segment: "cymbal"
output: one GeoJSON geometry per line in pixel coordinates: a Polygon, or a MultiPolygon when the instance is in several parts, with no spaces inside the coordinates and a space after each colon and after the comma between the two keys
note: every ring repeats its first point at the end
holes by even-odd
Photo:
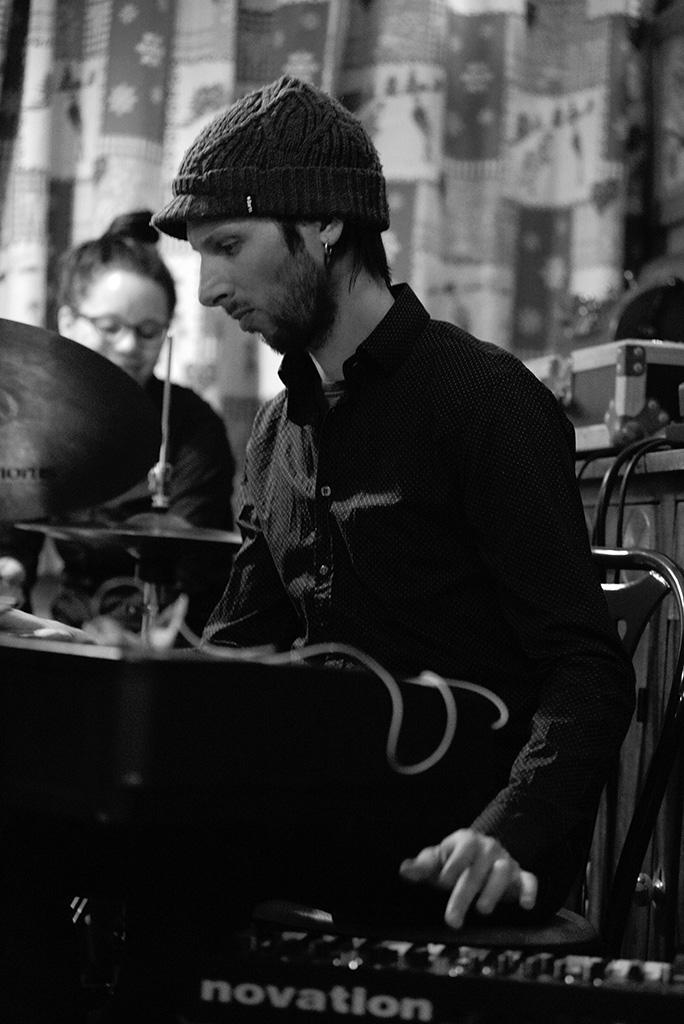
{"type": "Polygon", "coordinates": [[[10,320],[0,319],[0,522],[36,518],[96,505],[120,495],[144,478],[160,454],[161,430],[157,411],[138,383],[102,356],[57,333],[10,320]]]}
{"type": "Polygon", "coordinates": [[[77,541],[98,546],[115,546],[126,551],[135,557],[152,557],[158,553],[173,552],[177,549],[198,544],[218,544],[237,549],[243,541],[239,533],[215,529],[195,527],[179,517],[152,512],[142,514],[113,526],[75,526],[50,523],[17,523],[16,527],[23,530],[36,531],[58,540],[77,541]]]}

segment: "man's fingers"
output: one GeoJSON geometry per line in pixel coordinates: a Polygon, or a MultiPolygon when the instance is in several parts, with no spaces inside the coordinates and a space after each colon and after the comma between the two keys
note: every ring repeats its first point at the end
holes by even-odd
{"type": "Polygon", "coordinates": [[[400,872],[406,879],[414,881],[428,881],[444,889],[451,889],[458,881],[463,872],[472,864],[478,862],[484,856],[487,862],[482,867],[486,873],[491,859],[500,848],[497,842],[486,837],[473,836],[463,831],[451,836],[438,845],[424,848],[415,858],[405,860],[400,867],[400,872]]]}
{"type": "Polygon", "coordinates": [[[526,871],[521,871],[520,876],[520,890],[519,905],[524,909],[531,909],[535,906],[538,892],[538,881],[535,875],[526,871]]]}
{"type": "Polygon", "coordinates": [[[497,842],[488,837],[471,835],[465,837],[463,841],[453,846],[447,857],[442,856],[443,864],[440,874],[439,881],[440,887],[449,888],[453,887],[467,869],[472,868],[472,872],[468,875],[471,885],[483,882],[495,857],[499,854],[501,848],[497,842]]]}
{"type": "Polygon", "coordinates": [[[492,865],[485,883],[476,902],[476,908],[480,913],[487,914],[491,913],[506,893],[519,870],[516,862],[506,857],[499,857],[492,865]]]}
{"type": "MultiPolygon", "coordinates": [[[[494,908],[503,895],[510,881],[510,859],[503,857],[496,858],[491,851],[476,859],[466,869],[461,869],[455,879],[445,914],[445,920],[452,927],[457,928],[461,926],[467,912],[477,899],[477,907],[483,901],[488,913],[494,908]]],[[[446,864],[443,874],[446,876],[446,864]]]]}
{"type": "Polygon", "coordinates": [[[469,909],[473,906],[482,914],[490,914],[500,902],[517,903],[524,909],[532,909],[536,904],[538,883],[535,875],[521,869],[517,861],[510,856],[497,840],[470,830],[461,830],[444,839],[439,845],[424,848],[415,858],[406,859],[400,866],[400,873],[407,881],[428,883],[450,892],[445,913],[445,921],[454,929],[460,928],[469,909]]]}
{"type": "Polygon", "coordinates": [[[437,881],[442,867],[442,860],[438,847],[426,847],[414,858],[405,859],[400,866],[400,874],[409,881],[437,881]]]}
{"type": "Polygon", "coordinates": [[[520,869],[516,861],[506,856],[495,859],[486,871],[484,862],[480,861],[465,869],[454,886],[445,911],[445,922],[454,928],[460,928],[470,907],[474,905],[476,910],[483,914],[492,913],[501,902],[517,902],[522,909],[532,909],[536,902],[538,884],[535,875],[520,869]]]}

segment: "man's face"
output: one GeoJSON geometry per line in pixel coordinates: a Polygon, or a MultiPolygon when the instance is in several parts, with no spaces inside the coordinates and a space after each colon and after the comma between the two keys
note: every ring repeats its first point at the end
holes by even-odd
{"type": "Polygon", "coordinates": [[[295,226],[293,241],[288,245],[280,225],[271,220],[253,218],[242,220],[208,220],[188,221],[187,239],[201,257],[199,301],[206,306],[220,306],[247,331],[260,333],[271,348],[281,354],[298,349],[316,350],[321,347],[335,318],[336,307],[328,276],[323,264],[323,250],[319,225],[306,223],[295,226]]]}

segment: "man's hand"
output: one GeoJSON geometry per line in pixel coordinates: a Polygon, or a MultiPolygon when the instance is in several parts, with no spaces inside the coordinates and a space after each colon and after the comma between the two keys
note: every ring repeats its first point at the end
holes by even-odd
{"type": "Polygon", "coordinates": [[[56,620],[46,619],[11,607],[9,608],[0,608],[0,632],[22,637],[30,637],[38,639],[92,644],[95,640],[82,630],[65,624],[56,620]]]}
{"type": "Polygon", "coordinates": [[[24,600],[23,588],[26,580],[26,571],[21,562],[10,556],[0,556],[0,597],[8,601],[13,601],[17,607],[21,606],[24,600]]]}
{"type": "Polygon", "coordinates": [[[446,906],[445,921],[452,928],[460,928],[468,910],[473,904],[479,913],[490,914],[500,902],[516,902],[525,910],[535,906],[538,885],[536,876],[522,869],[497,840],[471,829],[461,829],[446,837],[439,845],[423,849],[415,858],[405,860],[400,867],[401,877],[412,882],[424,882],[451,892],[446,906]]]}

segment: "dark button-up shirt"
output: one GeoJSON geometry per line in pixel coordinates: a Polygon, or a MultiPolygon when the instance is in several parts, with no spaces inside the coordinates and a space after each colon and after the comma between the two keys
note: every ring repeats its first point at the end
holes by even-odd
{"type": "Polygon", "coordinates": [[[507,704],[519,752],[511,764],[509,781],[480,812],[474,826],[497,837],[522,864],[534,870],[582,823],[588,828],[608,764],[621,744],[632,712],[633,676],[604,600],[592,562],[585,520],[575,476],[573,428],[549,390],[514,356],[447,323],[433,321],[411,290],[401,285],[390,312],[344,365],[345,391],[333,405],[327,404],[316,368],[306,353],[286,355],[280,370],[287,389],[259,410],[247,451],[240,526],[244,539],[227,589],[205,632],[206,641],[250,645],[274,643],[283,648],[335,641],[355,646],[405,678],[425,670],[487,686],[507,704]]]}

